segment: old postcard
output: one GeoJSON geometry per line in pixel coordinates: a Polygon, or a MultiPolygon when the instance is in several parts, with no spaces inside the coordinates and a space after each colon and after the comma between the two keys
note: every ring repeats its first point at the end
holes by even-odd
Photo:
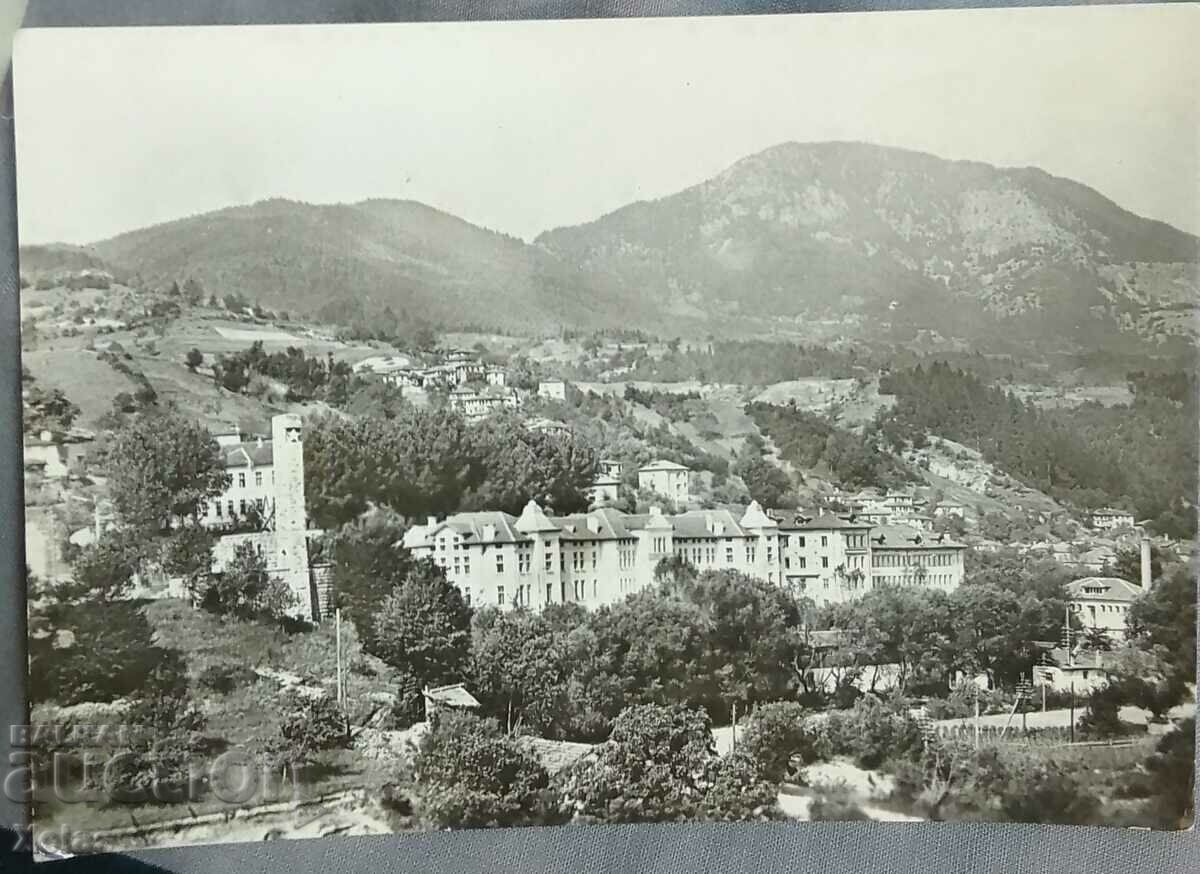
{"type": "Polygon", "coordinates": [[[150,846],[520,825],[686,821],[989,821],[1186,829],[1193,817],[1197,446],[1196,348],[1200,283],[1198,16],[1183,6],[1104,7],[950,12],[307,27],[68,29],[23,32],[14,63],[19,211],[33,811],[42,856],[150,846]]]}

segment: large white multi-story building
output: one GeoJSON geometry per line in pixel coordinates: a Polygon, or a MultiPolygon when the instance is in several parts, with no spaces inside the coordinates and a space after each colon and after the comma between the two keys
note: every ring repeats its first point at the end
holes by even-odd
{"type": "Polygon", "coordinates": [[[955,590],[963,580],[965,546],[952,540],[943,534],[931,534],[906,527],[887,525],[872,528],[868,539],[870,547],[870,575],[872,588],[921,586],[947,591],[955,590]]]}
{"type": "Polygon", "coordinates": [[[784,576],[787,581],[817,603],[844,602],[860,596],[869,586],[869,551],[868,534],[871,524],[856,519],[852,521],[833,515],[823,515],[811,518],[798,513],[780,521],[784,552],[784,576]]]}
{"type": "Polygon", "coordinates": [[[255,510],[264,522],[272,518],[275,510],[275,477],[274,440],[261,437],[246,438],[237,428],[215,435],[226,472],[231,479],[221,497],[208,502],[201,521],[208,527],[225,528],[245,519],[255,510]]]}
{"type": "Polygon", "coordinates": [[[591,607],[618,602],[628,594],[654,586],[656,565],[664,558],[679,557],[702,571],[731,569],[782,586],[794,586],[818,603],[849,601],[878,586],[920,584],[949,590],[961,580],[963,545],[933,539],[921,550],[915,544],[886,541],[880,547],[882,557],[902,553],[915,559],[904,564],[907,574],[892,571],[891,561],[874,574],[873,543],[869,526],[833,517],[777,521],[752,502],[743,512],[715,509],[666,514],[655,508],[644,514],[625,514],[609,507],[569,516],[549,516],[532,500],[518,517],[502,512],[462,513],[410,528],[402,546],[439,564],[471,604],[541,608],[554,603],[576,603],[591,607]],[[919,561],[929,565],[924,575],[915,572],[919,561]]]}

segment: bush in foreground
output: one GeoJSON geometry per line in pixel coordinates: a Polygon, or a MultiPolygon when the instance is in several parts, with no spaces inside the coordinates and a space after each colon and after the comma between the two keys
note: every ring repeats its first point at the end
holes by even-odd
{"type": "Polygon", "coordinates": [[[451,711],[436,715],[427,734],[423,737],[414,764],[417,798],[420,815],[430,826],[441,828],[505,827],[554,824],[565,818],[559,812],[558,795],[551,786],[548,774],[530,750],[519,741],[502,733],[495,720],[480,718],[472,714],[451,711]]]}

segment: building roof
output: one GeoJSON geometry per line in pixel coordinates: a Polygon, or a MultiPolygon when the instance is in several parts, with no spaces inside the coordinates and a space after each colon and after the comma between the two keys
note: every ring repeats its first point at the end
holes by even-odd
{"type": "Polygon", "coordinates": [[[1063,646],[1056,646],[1048,651],[1047,656],[1060,670],[1110,670],[1116,667],[1116,658],[1113,654],[1087,650],[1080,650],[1071,655],[1063,646]]]}
{"type": "Polygon", "coordinates": [[[534,738],[524,738],[548,774],[553,775],[565,769],[594,748],[590,744],[534,738]]]}
{"type": "Polygon", "coordinates": [[[553,523],[545,514],[541,507],[534,500],[530,500],[523,510],[521,516],[517,519],[514,528],[523,534],[558,530],[558,526],[553,523]]]}
{"type": "Polygon", "coordinates": [[[941,534],[932,534],[909,527],[898,525],[873,526],[869,535],[870,545],[873,550],[884,549],[928,549],[947,548],[962,549],[966,546],[941,534]]]}
{"type": "Polygon", "coordinates": [[[807,634],[807,643],[815,649],[831,649],[846,646],[852,643],[854,639],[854,632],[846,629],[832,629],[812,631],[807,634]]]}
{"type": "Polygon", "coordinates": [[[780,519],[780,529],[787,531],[827,530],[840,529],[865,529],[870,527],[870,523],[862,522],[852,522],[845,518],[833,514],[823,513],[816,516],[808,516],[796,511],[790,518],[784,517],[780,519]]]}
{"type": "Polygon", "coordinates": [[[659,459],[649,463],[639,468],[639,473],[645,472],[666,471],[689,471],[689,468],[681,464],[671,461],[663,459],[659,459]]]}
{"type": "Polygon", "coordinates": [[[741,526],[737,517],[729,510],[714,509],[710,510],[688,511],[671,517],[675,538],[696,539],[723,537],[743,537],[746,533],[741,526]],[[717,531],[712,530],[712,526],[717,526],[717,531]]]}
{"type": "Polygon", "coordinates": [[[445,706],[474,709],[481,706],[479,701],[465,689],[464,684],[460,683],[430,689],[426,687],[423,692],[425,699],[445,706]]]}
{"type": "Polygon", "coordinates": [[[542,417],[527,421],[525,425],[527,429],[537,431],[554,431],[558,430],[567,431],[571,430],[570,426],[562,422],[542,417]]]}
{"type": "Polygon", "coordinates": [[[273,454],[272,445],[270,439],[260,441],[247,441],[223,447],[223,463],[226,468],[257,467],[273,465],[273,454]]]}
{"type": "Polygon", "coordinates": [[[1103,508],[1099,508],[1092,511],[1091,515],[1095,516],[1100,515],[1134,516],[1131,511],[1124,510],[1108,507],[1103,508]]]}
{"type": "Polygon", "coordinates": [[[561,532],[560,538],[564,541],[583,541],[625,539],[634,538],[634,534],[626,525],[622,514],[609,508],[600,508],[589,513],[558,517],[552,517],[551,521],[557,525],[561,532]]]}
{"type": "Polygon", "coordinates": [[[1142,595],[1143,591],[1140,587],[1121,578],[1092,576],[1075,580],[1067,584],[1067,590],[1072,599],[1127,603],[1131,603],[1142,595]],[[1090,592],[1086,589],[1099,589],[1102,591],[1090,592]]]}

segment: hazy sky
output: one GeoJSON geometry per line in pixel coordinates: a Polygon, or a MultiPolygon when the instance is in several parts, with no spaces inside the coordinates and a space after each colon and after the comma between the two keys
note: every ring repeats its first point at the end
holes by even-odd
{"type": "Polygon", "coordinates": [[[783,141],[863,140],[1004,165],[1032,165],[1085,182],[1133,211],[1200,233],[1200,9],[1192,5],[553,22],[226,28],[74,29],[24,31],[17,40],[14,67],[21,242],[92,242],[126,230],[230,205],[278,196],[323,203],[392,196],[419,200],[484,226],[529,238],[550,227],[587,221],[634,200],[663,196],[705,179],[746,155],[783,141]]]}

